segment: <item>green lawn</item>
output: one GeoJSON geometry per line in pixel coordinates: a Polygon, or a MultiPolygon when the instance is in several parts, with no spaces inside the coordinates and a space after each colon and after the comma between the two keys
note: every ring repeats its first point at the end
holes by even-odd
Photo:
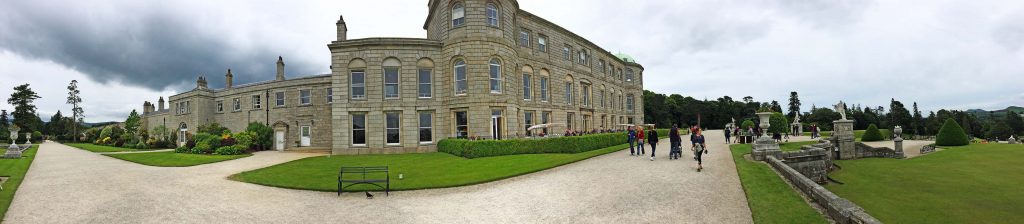
{"type": "Polygon", "coordinates": [[[801,142],[791,142],[779,143],[781,151],[797,151],[801,149],[801,146],[806,145],[816,144],[818,142],[816,141],[805,141],[801,142]]]}
{"type": "Polygon", "coordinates": [[[148,152],[146,153],[110,154],[104,154],[107,156],[145,165],[163,167],[185,167],[231,160],[251,156],[251,154],[235,155],[207,155],[167,152],[148,152]]]}
{"type": "Polygon", "coordinates": [[[835,161],[844,168],[829,175],[834,178],[847,184],[843,185],[830,184],[825,187],[831,191],[862,206],[867,212],[882,221],[889,223],[1018,223],[1024,219],[1024,151],[1023,145],[993,144],[974,144],[968,146],[952,147],[928,155],[905,160],[883,159],[868,159],[835,161]]]}
{"type": "Polygon", "coordinates": [[[119,152],[138,151],[142,151],[159,150],[157,149],[136,149],[117,147],[101,145],[98,145],[90,143],[63,143],[66,145],[85,150],[93,152],[101,153],[106,152],[119,152]]]}
{"type": "MultiPolygon", "coordinates": [[[[624,144],[606,148],[574,154],[527,154],[500,156],[469,159],[439,152],[434,153],[370,155],[321,156],[302,159],[256,170],[243,172],[232,176],[231,179],[256,184],[286,188],[323,191],[336,191],[338,170],[342,166],[390,166],[391,190],[407,190],[463,186],[493,181],[539,171],[601,155],[622,150],[628,146],[624,144]],[[400,180],[396,177],[403,173],[404,179],[400,180]]],[[[357,186],[345,190],[360,191],[374,188],[357,186]]]]}
{"type": "MultiPolygon", "coordinates": [[[[5,176],[10,177],[3,185],[3,191],[0,191],[0,220],[1,222],[10,205],[16,192],[31,164],[34,159],[38,146],[39,145],[34,145],[23,154],[23,158],[19,159],[0,159],[0,176],[5,176]]],[[[6,151],[5,147],[4,149],[0,149],[0,156],[2,156],[6,151]]]]}
{"type": "MultiPolygon", "coordinates": [[[[809,205],[786,183],[772,169],[769,165],[759,162],[748,161],[742,156],[751,152],[751,144],[732,144],[730,148],[743,187],[746,194],[748,203],[755,223],[827,223],[826,219],[809,205]]],[[[783,147],[789,148],[798,147],[801,143],[785,143],[783,147]]]]}

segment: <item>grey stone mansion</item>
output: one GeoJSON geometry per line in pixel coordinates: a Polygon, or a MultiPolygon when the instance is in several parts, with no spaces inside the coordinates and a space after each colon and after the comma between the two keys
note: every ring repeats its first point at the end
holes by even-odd
{"type": "Polygon", "coordinates": [[[168,97],[166,104],[162,96],[156,105],[144,102],[143,121],[147,131],[162,124],[175,131],[181,144],[188,133],[194,134],[198,126],[216,122],[236,132],[243,130],[249,122],[266,123],[274,129],[275,150],[291,150],[300,148],[331,149],[334,154],[396,153],[436,151],[436,142],[445,138],[504,139],[536,135],[544,131],[557,134],[570,130],[584,131],[616,128],[618,124],[637,124],[643,122],[643,67],[627,55],[612,53],[553,23],[521,9],[516,0],[429,0],[429,13],[423,26],[427,33],[426,38],[374,38],[348,39],[346,23],[342,17],[336,22],[337,38],[327,45],[331,53],[331,74],[294,77],[286,76],[284,59],[278,58],[275,79],[236,86],[228,69],[223,89],[210,88],[206,77],[199,77],[193,90],[168,97]],[[546,129],[526,130],[530,126],[549,123],[558,124],[546,129]]]}

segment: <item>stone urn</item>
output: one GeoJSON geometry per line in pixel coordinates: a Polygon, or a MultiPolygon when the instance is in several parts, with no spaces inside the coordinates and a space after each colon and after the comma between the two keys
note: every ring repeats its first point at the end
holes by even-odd
{"type": "Polygon", "coordinates": [[[760,122],[759,127],[763,130],[767,130],[769,126],[770,128],[769,120],[772,113],[770,112],[759,112],[755,114],[758,116],[760,122]]]}
{"type": "Polygon", "coordinates": [[[898,126],[898,125],[894,127],[893,132],[895,135],[895,136],[899,137],[902,136],[902,130],[901,126],[898,126]]]}
{"type": "Polygon", "coordinates": [[[31,141],[30,141],[32,133],[28,132],[25,133],[26,140],[25,144],[31,144],[31,141]]]}

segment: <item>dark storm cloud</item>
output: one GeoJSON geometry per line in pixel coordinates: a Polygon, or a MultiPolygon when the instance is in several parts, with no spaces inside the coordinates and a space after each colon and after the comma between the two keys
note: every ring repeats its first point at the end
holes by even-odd
{"type": "Polygon", "coordinates": [[[291,52],[265,44],[258,43],[262,38],[254,31],[249,38],[257,43],[237,43],[228,36],[238,31],[230,29],[210,30],[208,24],[199,23],[195,16],[207,16],[167,6],[157,2],[127,2],[102,4],[58,1],[8,1],[0,9],[0,48],[31,58],[50,60],[86,74],[92,79],[100,82],[117,81],[130,85],[137,85],[156,90],[182,85],[190,87],[200,73],[207,76],[213,88],[221,86],[226,68],[232,68],[237,84],[270,79],[274,77],[276,56],[284,54],[289,76],[311,75],[318,71],[326,71],[326,65],[316,66],[301,60],[288,60],[291,52]]]}

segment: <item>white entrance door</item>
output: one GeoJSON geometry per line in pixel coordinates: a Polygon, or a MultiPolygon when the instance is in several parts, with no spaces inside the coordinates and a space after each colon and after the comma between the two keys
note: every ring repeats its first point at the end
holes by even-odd
{"type": "Polygon", "coordinates": [[[310,131],[310,126],[302,126],[300,129],[300,146],[304,147],[309,146],[310,146],[310,139],[311,135],[310,131]]]}
{"type": "Polygon", "coordinates": [[[282,131],[279,131],[275,132],[275,149],[279,151],[283,151],[285,146],[285,133],[282,131]]]}
{"type": "Polygon", "coordinates": [[[188,139],[187,138],[187,129],[180,129],[178,138],[179,140],[179,146],[183,146],[186,145],[188,139]]]}
{"type": "Polygon", "coordinates": [[[492,129],[491,131],[492,135],[492,139],[499,140],[501,139],[502,133],[501,127],[502,119],[500,116],[492,116],[492,120],[491,123],[492,129]]]}

